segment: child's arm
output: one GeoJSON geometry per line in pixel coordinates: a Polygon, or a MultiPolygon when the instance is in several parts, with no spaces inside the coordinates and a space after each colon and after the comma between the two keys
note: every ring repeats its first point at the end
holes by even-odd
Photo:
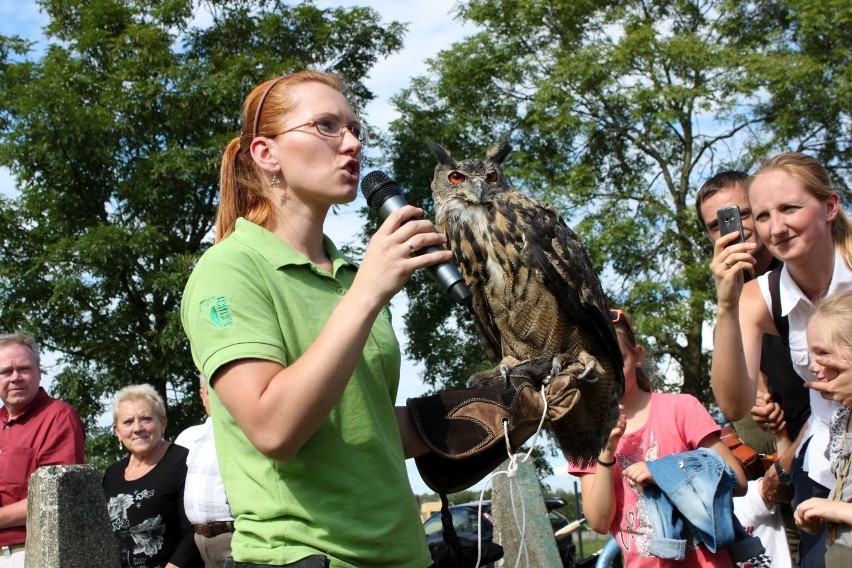
{"type": "Polygon", "coordinates": [[[823,498],[811,498],[799,504],[794,513],[794,520],[801,529],[811,534],[818,534],[820,530],[822,521],[828,521],[840,524],[852,525],[852,503],[831,500],[823,498]]]}
{"type": "Polygon", "coordinates": [[[698,446],[713,450],[720,455],[735,474],[738,480],[738,485],[733,491],[734,496],[741,496],[745,495],[747,488],[747,478],[743,469],[740,463],[725,443],[720,440],[719,433],[713,433],[704,437],[698,446]]]}
{"type": "Polygon", "coordinates": [[[614,482],[615,484],[614,465],[608,466],[601,464],[615,461],[615,453],[618,443],[626,427],[626,416],[623,412],[623,407],[619,406],[621,411],[617,422],[612,431],[605,447],[599,455],[599,462],[594,472],[581,476],[584,515],[588,525],[597,532],[603,534],[608,532],[615,516],[614,482]]]}

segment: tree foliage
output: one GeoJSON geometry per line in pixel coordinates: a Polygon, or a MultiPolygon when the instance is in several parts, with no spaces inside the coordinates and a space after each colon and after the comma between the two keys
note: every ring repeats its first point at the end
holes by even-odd
{"type": "Polygon", "coordinates": [[[849,169],[852,134],[850,130],[852,79],[852,8],[841,0],[818,2],[811,0],[763,0],[755,2],[731,2],[725,6],[725,31],[734,39],[749,73],[745,78],[747,87],[754,91],[765,90],[770,96],[759,101],[757,111],[766,117],[766,128],[773,135],[766,149],[780,144],[811,154],[835,168],[841,188],[849,188],[849,169]]]}
{"type": "Polygon", "coordinates": [[[265,78],[304,67],[335,71],[348,79],[361,104],[374,98],[362,81],[377,59],[400,49],[404,25],[382,23],[378,14],[369,8],[319,10],[309,2],[297,5],[267,0],[41,0],[39,4],[50,20],[43,32],[48,44],[40,53],[20,38],[0,37],[0,99],[0,163],[10,169],[17,181],[17,197],[2,199],[0,242],[4,261],[0,265],[0,327],[6,330],[22,329],[33,333],[45,348],[58,354],[61,369],[54,378],[54,393],[76,406],[89,430],[89,457],[96,462],[110,461],[116,452],[107,428],[97,426],[112,393],[125,385],[148,382],[167,399],[171,437],[203,415],[196,393],[197,379],[179,317],[179,299],[193,263],[210,243],[218,183],[218,162],[226,142],[239,133],[241,102],[252,87],[265,78]]]}
{"type": "MultiPolygon", "coordinates": [[[[402,116],[392,125],[385,151],[394,174],[413,201],[431,205],[428,184],[434,162],[425,145],[427,137],[440,142],[459,158],[483,156],[486,146],[506,138],[515,149],[506,161],[509,177],[518,189],[555,204],[580,234],[612,300],[630,313],[666,377],[681,377],[674,387],[711,403],[706,332],[712,322],[715,294],[708,270],[710,248],[694,214],[694,196],[702,180],[723,169],[749,169],[763,153],[796,148],[816,154],[835,169],[839,188],[844,189],[850,137],[850,6],[848,2],[783,1],[669,0],[586,1],[566,0],[469,0],[459,6],[459,17],[476,26],[478,32],[447,48],[429,62],[429,75],[416,78],[394,101],[402,116]]],[[[437,289],[416,280],[409,290],[412,304],[406,323],[412,343],[409,354],[425,363],[425,380],[436,388],[456,385],[485,362],[465,312],[450,305],[437,289]]]]}

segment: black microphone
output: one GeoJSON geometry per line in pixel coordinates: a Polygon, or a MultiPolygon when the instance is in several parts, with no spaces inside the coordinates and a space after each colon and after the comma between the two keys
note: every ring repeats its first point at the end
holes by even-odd
{"type": "MultiPolygon", "coordinates": [[[[397,183],[383,172],[376,170],[366,175],[361,182],[361,191],[370,207],[378,211],[380,217],[384,220],[393,212],[400,209],[407,204],[397,183]]],[[[472,299],[472,293],[455,265],[450,261],[427,267],[439,285],[459,304],[470,306],[472,299]]],[[[444,250],[439,247],[433,245],[424,248],[425,252],[434,252],[444,250]]]]}

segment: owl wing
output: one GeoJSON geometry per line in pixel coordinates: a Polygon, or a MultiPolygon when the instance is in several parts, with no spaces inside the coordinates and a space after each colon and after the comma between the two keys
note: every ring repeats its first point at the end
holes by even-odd
{"type": "Polygon", "coordinates": [[[503,210],[513,209],[527,219],[515,225],[528,245],[523,248],[521,264],[540,271],[543,285],[556,297],[559,304],[573,323],[582,329],[610,358],[617,374],[621,375],[621,354],[611,321],[608,304],[598,276],[579,238],[553,207],[518,192],[511,192],[498,196],[503,210]]]}
{"type": "MultiPolygon", "coordinates": [[[[488,310],[483,306],[473,306],[471,312],[473,317],[474,327],[477,335],[488,359],[494,365],[498,364],[502,358],[502,342],[498,327],[489,322],[484,322],[476,315],[484,313],[488,310]]],[[[474,302],[478,302],[475,297],[474,302]]]]}

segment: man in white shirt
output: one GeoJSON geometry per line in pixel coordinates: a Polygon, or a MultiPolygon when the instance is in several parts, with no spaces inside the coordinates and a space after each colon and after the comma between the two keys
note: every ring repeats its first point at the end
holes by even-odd
{"type": "Polygon", "coordinates": [[[227,499],[219,470],[218,462],[214,440],[207,381],[201,375],[199,394],[208,417],[203,424],[187,428],[176,438],[175,443],[188,448],[187,467],[188,471],[184,494],[184,503],[186,515],[192,524],[195,531],[195,542],[205,562],[205,568],[222,568],[226,558],[231,555],[231,540],[234,530],[233,518],[227,499]]]}

